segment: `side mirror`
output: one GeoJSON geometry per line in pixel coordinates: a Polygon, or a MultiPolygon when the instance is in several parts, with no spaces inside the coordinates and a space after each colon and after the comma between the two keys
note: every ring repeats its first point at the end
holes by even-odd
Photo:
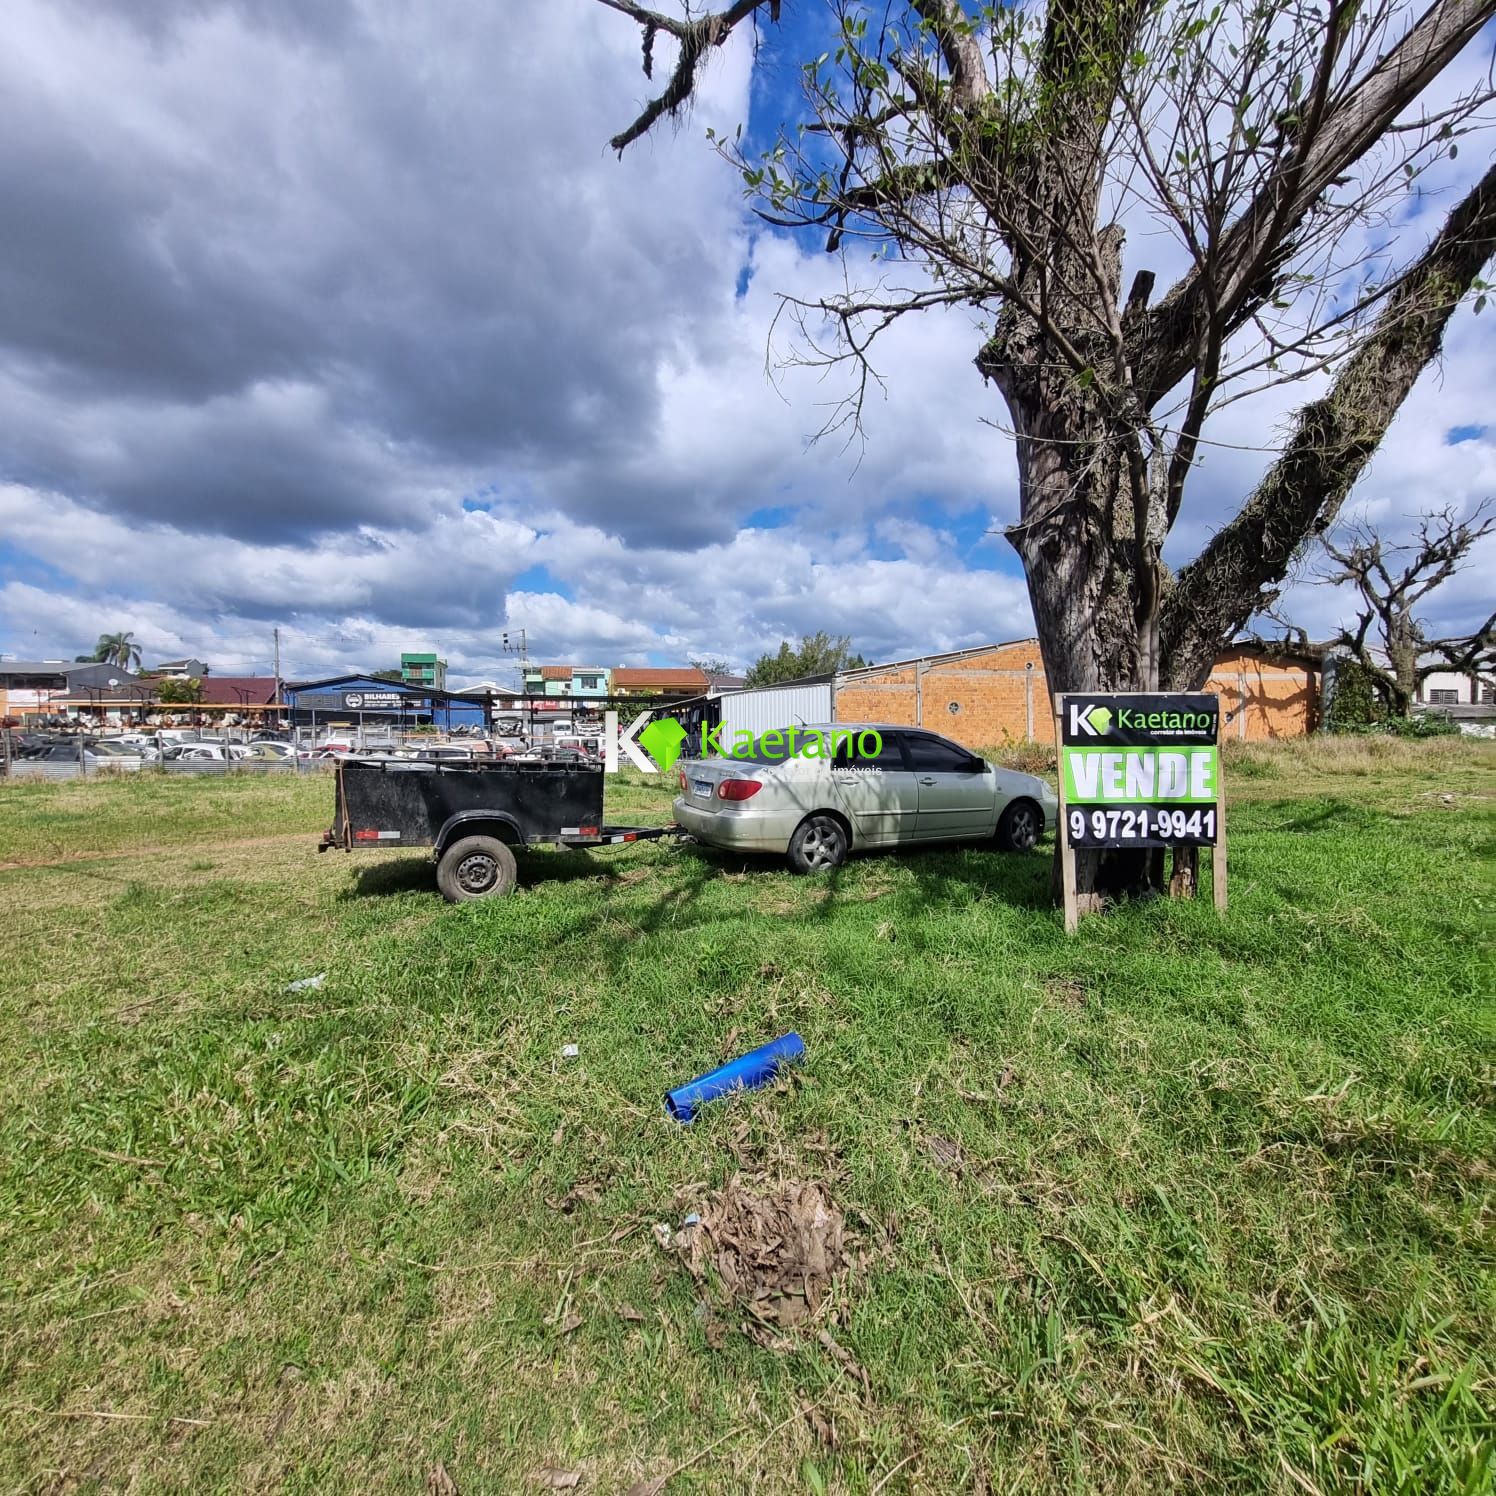
{"type": "Polygon", "coordinates": [[[989,767],[985,759],[978,757],[974,757],[969,760],[965,766],[965,772],[974,774],[985,773],[989,767]]]}

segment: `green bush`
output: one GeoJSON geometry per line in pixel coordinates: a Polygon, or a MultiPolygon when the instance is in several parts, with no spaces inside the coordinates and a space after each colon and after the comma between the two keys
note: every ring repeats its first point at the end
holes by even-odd
{"type": "Polygon", "coordinates": [[[1334,693],[1326,720],[1327,730],[1333,733],[1352,733],[1383,729],[1389,713],[1383,692],[1375,675],[1356,660],[1342,659],[1337,662],[1334,693]]]}
{"type": "Polygon", "coordinates": [[[1457,736],[1460,730],[1457,724],[1445,714],[1424,713],[1408,719],[1391,718],[1381,725],[1383,730],[1397,737],[1420,738],[1457,736]]]}

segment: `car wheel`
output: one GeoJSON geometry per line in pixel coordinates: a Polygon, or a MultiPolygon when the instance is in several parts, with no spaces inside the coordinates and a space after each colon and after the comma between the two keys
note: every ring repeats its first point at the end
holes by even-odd
{"type": "Polygon", "coordinates": [[[1043,817],[1039,806],[1030,799],[1016,799],[1008,804],[1000,815],[996,832],[996,840],[1000,849],[1014,851],[1028,851],[1033,849],[1040,838],[1043,828],[1043,817]]]}
{"type": "Polygon", "coordinates": [[[496,838],[483,836],[470,836],[454,842],[441,857],[437,869],[438,889],[448,901],[456,903],[479,898],[501,896],[512,891],[517,879],[517,864],[512,849],[496,838]]]}
{"type": "Polygon", "coordinates": [[[813,815],[804,820],[793,834],[788,848],[787,857],[790,868],[797,873],[808,873],[828,870],[839,866],[845,861],[849,848],[848,836],[840,822],[830,815],[813,815]]]}

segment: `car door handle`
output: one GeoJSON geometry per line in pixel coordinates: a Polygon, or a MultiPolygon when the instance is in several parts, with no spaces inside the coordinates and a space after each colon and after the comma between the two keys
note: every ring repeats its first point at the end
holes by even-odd
{"type": "Polygon", "coordinates": [[[918,782],[922,785],[931,786],[935,784],[936,780],[932,777],[927,776],[925,777],[921,777],[918,782]]]}

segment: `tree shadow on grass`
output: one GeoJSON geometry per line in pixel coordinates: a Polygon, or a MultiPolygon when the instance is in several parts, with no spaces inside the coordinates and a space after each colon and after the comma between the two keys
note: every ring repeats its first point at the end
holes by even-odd
{"type": "MultiPolygon", "coordinates": [[[[841,867],[804,876],[803,882],[813,898],[783,918],[804,922],[827,922],[848,906],[886,898],[894,905],[928,910],[941,905],[973,905],[987,899],[1026,909],[1048,909],[1052,850],[1046,846],[1029,853],[1001,853],[984,845],[929,846],[862,854],[841,867]],[[914,876],[912,886],[907,881],[885,891],[869,890],[860,873],[881,863],[914,876]]],[[[634,923],[641,933],[652,934],[668,925],[677,928],[697,922],[692,913],[701,896],[714,882],[727,877],[743,879],[744,900],[735,917],[756,920],[763,912],[750,898],[752,878],[782,875],[784,860],[776,855],[730,852],[696,843],[681,851],[685,877],[676,877],[647,910],[635,916],[634,923]]],[[[713,914],[713,922],[722,923],[723,913],[713,914]]]]}
{"type": "MultiPolygon", "coordinates": [[[[1048,908],[1051,850],[1045,846],[1028,853],[1000,853],[984,844],[913,847],[859,855],[843,867],[806,876],[803,881],[812,898],[787,918],[808,922],[827,922],[848,906],[882,898],[902,909],[976,904],[986,899],[1028,910],[1048,908]],[[913,877],[885,891],[870,891],[860,873],[883,864],[913,877]]],[[[691,842],[680,848],[673,866],[662,868],[664,886],[644,908],[632,907],[629,921],[641,936],[705,922],[696,907],[707,890],[725,878],[740,879],[744,897],[738,910],[716,910],[710,922],[759,919],[763,911],[753,900],[753,878],[780,876],[785,865],[778,855],[734,853],[691,842]]],[[[585,850],[551,850],[519,857],[519,889],[586,880],[617,884],[626,870],[585,850]]],[[[437,898],[434,866],[429,858],[400,858],[359,868],[354,884],[338,896],[345,900],[376,898],[426,891],[437,898]]],[[[544,943],[558,946],[585,935],[599,916],[591,908],[562,923],[544,943]]]]}
{"type": "Polygon", "coordinates": [[[1335,823],[1344,823],[1344,829],[1351,830],[1364,829],[1374,826],[1384,819],[1379,813],[1367,811],[1364,807],[1340,800],[1328,800],[1307,808],[1301,804],[1283,807],[1284,811],[1291,812],[1290,818],[1264,828],[1273,831],[1301,834],[1315,832],[1335,823]]]}
{"type": "Polygon", "coordinates": [[[933,903],[976,902],[986,899],[1029,911],[1053,908],[1050,887],[1054,844],[1049,841],[1028,852],[1004,852],[986,844],[914,847],[892,854],[913,876],[921,901],[933,903]]]}

